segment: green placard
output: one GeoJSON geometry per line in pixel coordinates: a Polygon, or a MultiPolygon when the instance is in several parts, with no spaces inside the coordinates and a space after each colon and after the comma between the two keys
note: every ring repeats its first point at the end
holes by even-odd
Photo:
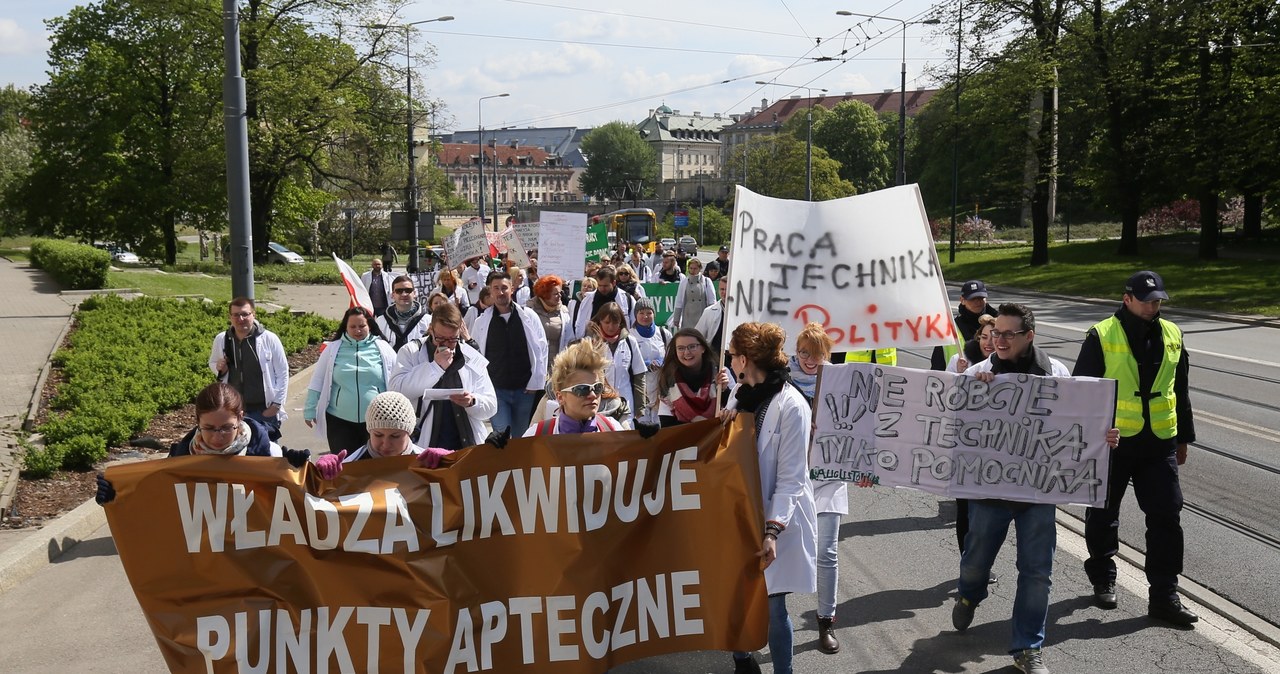
{"type": "Polygon", "coordinates": [[[655,304],[655,323],[659,325],[665,325],[674,311],[675,298],[679,287],[679,283],[643,283],[643,287],[647,296],[655,304]]]}
{"type": "Polygon", "coordinates": [[[608,244],[607,229],[608,225],[605,221],[594,225],[590,225],[587,229],[587,237],[585,255],[586,261],[598,261],[602,257],[608,257],[608,244]]]}

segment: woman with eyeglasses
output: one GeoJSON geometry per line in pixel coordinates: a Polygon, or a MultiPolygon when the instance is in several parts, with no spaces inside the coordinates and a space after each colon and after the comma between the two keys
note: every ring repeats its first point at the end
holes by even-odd
{"type": "Polygon", "coordinates": [[[600,412],[601,400],[608,390],[605,380],[605,369],[608,361],[590,340],[582,340],[569,345],[558,355],[553,364],[550,382],[558,405],[555,415],[548,419],[534,423],[525,431],[524,436],[619,431],[624,429],[618,422],[600,412]]]}
{"type": "MultiPolygon", "coordinates": [[[[725,420],[736,414],[749,414],[755,430],[765,518],[759,556],[764,569],[770,614],[768,642],[775,674],[792,673],[793,630],[785,599],[791,592],[812,593],[816,590],[815,509],[814,495],[808,475],[808,451],[811,433],[810,410],[802,394],[790,381],[784,349],[785,333],[777,324],[745,323],[734,329],[728,345],[731,367],[740,380],[725,420]]],[[[751,653],[734,652],[735,672],[759,672],[751,653]]]]}
{"type": "MultiPolygon", "coordinates": [[[[834,630],[839,568],[839,528],[842,517],[848,513],[848,490],[845,481],[813,481],[817,532],[816,545],[818,649],[827,654],[835,654],[841,649],[834,630]]],[[[823,365],[830,364],[833,342],[821,323],[808,323],[797,336],[795,354],[790,359],[788,365],[793,384],[804,396],[812,411],[814,403],[818,375],[823,365]]],[[[811,458],[816,447],[810,447],[811,458]]]]}
{"type": "Polygon", "coordinates": [[[996,317],[988,314],[982,314],[977,317],[978,326],[974,338],[964,343],[962,352],[959,352],[952,356],[947,365],[945,371],[955,373],[963,373],[969,366],[988,359],[995,351],[993,334],[996,317]]]}
{"type": "MultiPolygon", "coordinates": [[[[259,422],[245,415],[243,400],[239,392],[226,383],[216,382],[203,388],[195,398],[196,426],[189,433],[171,447],[168,457],[191,456],[238,456],[283,457],[296,469],[308,463],[310,451],[283,448],[270,440],[267,428],[259,422]]],[[[104,505],[115,499],[114,486],[100,473],[97,477],[96,503],[104,505]]]]}
{"type": "Polygon", "coordinates": [[[713,418],[716,410],[716,397],[723,391],[729,390],[733,384],[728,368],[720,368],[717,373],[716,363],[710,346],[700,332],[692,328],[685,328],[676,332],[668,344],[658,379],[658,389],[660,396],[658,407],[659,423],[664,427],[713,418]]]}
{"type": "Polygon", "coordinates": [[[326,438],[331,453],[359,448],[369,440],[364,415],[373,398],[385,391],[396,361],[396,351],[381,336],[371,314],[362,307],[352,307],[345,312],[337,332],[331,341],[325,343],[309,385],[304,411],[304,423],[326,438]]]}

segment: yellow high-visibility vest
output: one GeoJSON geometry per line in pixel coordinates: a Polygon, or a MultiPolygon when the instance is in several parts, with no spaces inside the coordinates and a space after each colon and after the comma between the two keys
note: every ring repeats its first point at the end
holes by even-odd
{"type": "Polygon", "coordinates": [[[897,362],[897,349],[893,347],[879,349],[856,351],[846,353],[845,363],[857,362],[874,362],[891,366],[896,366],[897,362]],[[875,357],[873,361],[872,356],[873,352],[875,357]]]}
{"type": "Polygon", "coordinates": [[[1094,325],[1103,351],[1106,377],[1118,380],[1116,423],[1122,437],[1136,436],[1147,423],[1143,414],[1145,397],[1151,430],[1158,438],[1167,439],[1175,437],[1177,433],[1176,396],[1174,389],[1176,369],[1181,357],[1183,343],[1181,330],[1169,321],[1160,320],[1163,343],[1163,357],[1151,391],[1141,391],[1137,362],[1132,352],[1120,320],[1113,316],[1094,325]]]}

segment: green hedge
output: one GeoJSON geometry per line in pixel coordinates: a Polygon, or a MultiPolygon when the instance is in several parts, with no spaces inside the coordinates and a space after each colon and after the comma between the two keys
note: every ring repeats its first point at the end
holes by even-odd
{"type": "MultiPolygon", "coordinates": [[[[84,471],[106,457],[107,447],[124,445],[134,434],[143,431],[154,416],[190,402],[214,377],[207,364],[213,337],[228,326],[228,306],[197,301],[148,298],[125,300],[113,295],[85,299],[77,313],[78,329],[71,334],[68,346],[54,354],[54,365],[63,369],[64,380],[50,404],[50,419],[37,430],[45,436],[45,449],[28,451],[23,472],[35,477],[45,476],[59,467],[84,471]]],[[[337,323],[311,314],[298,316],[280,312],[258,316],[266,328],[278,334],[287,353],[297,352],[332,335],[337,323]]]]}
{"type": "MultiPolygon", "coordinates": [[[[267,264],[254,266],[254,282],[267,283],[306,284],[323,285],[339,285],[343,282],[336,266],[331,259],[327,261],[309,262],[299,265],[267,264]]],[[[161,266],[162,271],[181,273],[201,273],[220,276],[228,276],[231,272],[230,266],[221,262],[207,261],[195,261],[161,266]]]]}
{"type": "Polygon", "coordinates": [[[106,286],[108,273],[112,258],[109,253],[92,246],[57,240],[39,239],[32,243],[30,259],[35,266],[48,272],[62,285],[71,289],[99,289],[106,286]]]}

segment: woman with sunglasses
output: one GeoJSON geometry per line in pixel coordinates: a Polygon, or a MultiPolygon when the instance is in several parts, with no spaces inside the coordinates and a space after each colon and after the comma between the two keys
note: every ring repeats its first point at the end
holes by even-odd
{"type": "Polygon", "coordinates": [[[359,448],[368,441],[368,433],[364,421],[369,402],[385,390],[396,361],[396,352],[381,336],[371,314],[362,307],[352,307],[345,312],[337,332],[331,341],[325,343],[309,385],[304,411],[304,423],[326,439],[331,453],[359,448]]]}
{"type": "Polygon", "coordinates": [[[527,437],[538,435],[615,431],[624,430],[618,422],[600,412],[601,401],[608,391],[605,381],[605,369],[608,361],[590,340],[582,340],[569,345],[558,355],[553,364],[550,382],[559,407],[551,418],[532,424],[523,435],[527,437]]]}
{"type": "MultiPolygon", "coordinates": [[[[770,615],[768,641],[775,674],[792,673],[793,630],[785,599],[791,592],[812,593],[816,590],[815,508],[814,495],[808,475],[808,453],[811,427],[809,407],[800,391],[790,382],[784,350],[785,333],[777,324],[745,323],[734,329],[728,345],[731,367],[740,380],[725,419],[735,414],[749,414],[755,430],[765,518],[759,555],[765,576],[770,615]]],[[[760,672],[751,653],[734,652],[735,672],[760,672]]]]}
{"type": "Polygon", "coordinates": [[[622,263],[616,266],[616,284],[617,288],[629,295],[633,301],[648,297],[647,294],[641,283],[635,268],[626,263],[622,263]]]}
{"type": "Polygon", "coordinates": [[[717,395],[733,386],[728,368],[717,368],[711,347],[700,332],[692,328],[685,328],[676,332],[668,344],[658,379],[658,389],[660,396],[658,407],[659,423],[664,427],[712,418],[715,414],[717,395]]]}

